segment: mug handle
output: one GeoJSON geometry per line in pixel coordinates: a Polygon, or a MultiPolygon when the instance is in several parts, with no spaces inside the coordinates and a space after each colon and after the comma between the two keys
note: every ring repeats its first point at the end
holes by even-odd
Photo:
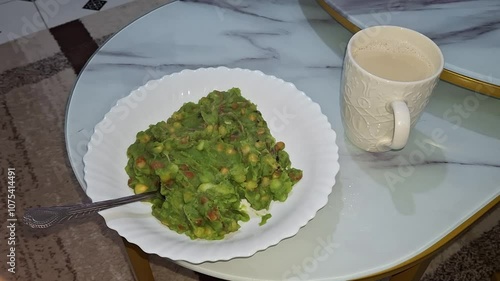
{"type": "Polygon", "coordinates": [[[396,150],[402,149],[407,143],[409,137],[410,129],[410,115],[409,110],[407,104],[403,101],[394,101],[390,104],[394,115],[394,132],[392,142],[388,145],[391,149],[396,150]]]}

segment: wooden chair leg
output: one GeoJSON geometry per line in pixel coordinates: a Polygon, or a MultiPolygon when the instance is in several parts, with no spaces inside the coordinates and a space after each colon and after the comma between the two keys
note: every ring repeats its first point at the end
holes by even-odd
{"type": "Polygon", "coordinates": [[[221,279],[210,276],[203,274],[199,273],[195,273],[198,275],[199,279],[199,281],[227,281],[225,280],[221,279]]]}
{"type": "Polygon", "coordinates": [[[409,268],[404,271],[392,276],[389,281],[416,281],[420,280],[431,261],[433,257],[428,257],[428,258],[415,265],[414,266],[409,268]]]}
{"type": "Polygon", "coordinates": [[[492,281],[500,281],[500,271],[498,272],[496,272],[492,275],[491,280],[492,281]]]}
{"type": "Polygon", "coordinates": [[[142,251],[139,247],[126,241],[126,239],[123,239],[129,259],[131,264],[137,281],[154,281],[154,277],[150,266],[147,254],[142,251]]]}

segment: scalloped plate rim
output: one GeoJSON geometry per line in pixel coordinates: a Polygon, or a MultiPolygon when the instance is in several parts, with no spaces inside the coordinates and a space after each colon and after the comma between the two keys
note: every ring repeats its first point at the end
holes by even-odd
{"type": "MultiPolygon", "coordinates": [[[[143,85],[132,91],[128,95],[118,99],[114,106],[106,113],[101,121],[96,124],[94,131],[87,146],[88,150],[83,158],[84,166],[84,179],[87,184],[86,194],[92,199],[93,192],[92,188],[89,188],[88,179],[89,156],[93,153],[94,148],[92,144],[96,137],[97,128],[114,114],[113,109],[127,101],[133,94],[143,90],[153,83],[161,83],[170,79],[174,79],[178,76],[185,75],[194,75],[205,72],[216,72],[221,71],[240,72],[253,75],[256,74],[265,79],[270,79],[292,88],[296,95],[300,95],[304,100],[310,103],[314,110],[319,111],[319,117],[327,128],[322,130],[329,133],[326,135],[331,141],[330,152],[333,154],[329,164],[333,171],[328,181],[330,188],[323,188],[324,197],[321,199],[317,199],[314,212],[310,213],[307,218],[303,218],[301,222],[281,236],[276,236],[272,239],[267,240],[265,245],[257,247],[249,248],[236,254],[229,254],[203,258],[197,257],[184,257],[175,253],[165,254],[153,249],[155,247],[142,244],[136,237],[131,237],[121,229],[115,225],[111,226],[103,211],[99,213],[103,218],[108,227],[115,230],[125,239],[130,243],[137,245],[145,252],[150,254],[154,254],[174,260],[187,262],[197,264],[205,262],[226,261],[239,257],[243,258],[252,256],[256,253],[278,244],[283,240],[294,236],[311,220],[316,216],[317,212],[323,208],[328,202],[328,197],[332,191],[336,181],[336,176],[340,170],[338,148],[336,141],[337,136],[326,116],[322,113],[320,105],[314,102],[303,92],[297,89],[293,83],[285,81],[272,75],[268,75],[259,70],[252,70],[240,68],[229,68],[223,66],[219,67],[198,68],[193,70],[187,69],[160,77],[162,78],[150,80],[143,85]]],[[[165,231],[170,231],[166,226],[165,231]]]]}

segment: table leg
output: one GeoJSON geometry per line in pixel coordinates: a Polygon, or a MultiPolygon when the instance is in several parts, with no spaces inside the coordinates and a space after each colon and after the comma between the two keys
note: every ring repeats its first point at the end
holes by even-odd
{"type": "Polygon", "coordinates": [[[199,273],[197,273],[198,277],[199,277],[199,281],[227,281],[225,280],[213,277],[199,273]]]}
{"type": "Polygon", "coordinates": [[[496,272],[492,275],[491,280],[492,281],[500,281],[500,271],[498,272],[496,272]]]}
{"type": "Polygon", "coordinates": [[[147,254],[142,251],[139,247],[126,241],[126,239],[123,239],[126,249],[128,255],[137,281],[154,281],[154,277],[150,266],[147,254]]]}
{"type": "Polygon", "coordinates": [[[425,271],[430,263],[432,259],[432,255],[431,257],[428,257],[415,265],[397,274],[393,275],[390,279],[390,281],[416,281],[420,280],[425,271]]]}

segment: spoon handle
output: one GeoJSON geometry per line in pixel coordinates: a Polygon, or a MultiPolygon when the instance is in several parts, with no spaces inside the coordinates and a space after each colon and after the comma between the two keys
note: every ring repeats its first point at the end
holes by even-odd
{"type": "Polygon", "coordinates": [[[148,192],[120,198],[91,203],[64,206],[42,207],[31,208],[26,211],[23,217],[23,223],[33,228],[48,228],[58,223],[76,218],[80,218],[106,209],[142,200],[156,196],[159,192],[157,191],[148,192]]]}

